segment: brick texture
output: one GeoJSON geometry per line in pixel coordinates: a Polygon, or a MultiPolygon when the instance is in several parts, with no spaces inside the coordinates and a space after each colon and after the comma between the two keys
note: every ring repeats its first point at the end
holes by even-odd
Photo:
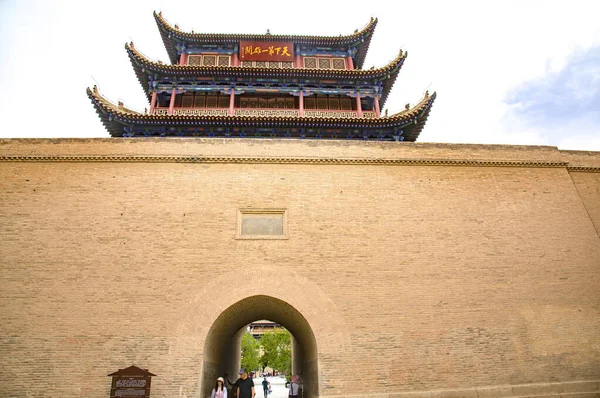
{"type": "Polygon", "coordinates": [[[109,373],[133,364],[153,371],[152,397],[205,397],[217,374],[235,374],[241,329],[252,320],[268,319],[282,323],[295,335],[295,372],[303,372],[306,396],[337,397],[492,397],[575,394],[599,394],[600,363],[600,153],[563,151],[550,147],[253,140],[0,140],[0,215],[0,356],[0,396],[107,397],[110,385],[109,373]],[[435,159],[488,161],[567,162],[566,167],[522,167],[378,164],[296,164],[244,162],[240,157],[347,159],[435,159]],[[287,240],[236,240],[237,213],[240,208],[287,208],[287,240]],[[239,157],[227,163],[197,163],[122,161],[119,157],[131,155],[239,157]],[[82,155],[80,162],[5,161],[12,156],[59,156],[82,155]],[[114,156],[113,161],[91,161],[84,156],[114,156]],[[569,166],[586,167],[574,172],[569,166]]]}

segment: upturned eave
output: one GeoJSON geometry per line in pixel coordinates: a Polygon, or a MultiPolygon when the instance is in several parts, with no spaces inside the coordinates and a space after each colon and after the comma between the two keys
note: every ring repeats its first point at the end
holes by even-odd
{"type": "Polygon", "coordinates": [[[334,126],[340,126],[344,128],[371,129],[393,128],[404,126],[404,138],[408,141],[415,141],[424,127],[437,93],[430,95],[426,93],[425,97],[413,107],[391,115],[378,118],[360,118],[356,117],[344,118],[293,116],[223,116],[205,115],[201,116],[193,115],[163,115],[142,113],[126,108],[122,104],[116,105],[108,100],[99,93],[95,85],[93,89],[88,88],[87,93],[105,127],[112,136],[123,136],[123,126],[136,124],[143,125],[186,126],[232,126],[236,127],[253,126],[282,128],[284,127],[305,128],[328,128],[334,126]]]}
{"type": "Polygon", "coordinates": [[[167,64],[150,60],[135,48],[134,43],[126,43],[125,47],[137,77],[149,100],[150,96],[148,89],[150,80],[149,75],[155,73],[172,76],[176,78],[185,76],[194,77],[200,76],[215,77],[229,77],[254,76],[262,78],[271,77],[282,77],[302,79],[304,78],[339,79],[353,80],[358,79],[370,79],[380,81],[382,85],[382,93],[379,106],[383,107],[391,89],[407,56],[406,52],[400,51],[395,58],[383,67],[364,70],[334,70],[299,68],[292,68],[278,69],[259,67],[225,66],[206,66],[167,64]]]}

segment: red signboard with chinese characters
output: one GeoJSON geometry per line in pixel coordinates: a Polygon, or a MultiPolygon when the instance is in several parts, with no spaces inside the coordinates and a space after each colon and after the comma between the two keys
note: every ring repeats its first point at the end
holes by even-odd
{"type": "Polygon", "coordinates": [[[245,61],[293,61],[293,42],[254,42],[242,41],[240,44],[240,60],[245,61]]]}

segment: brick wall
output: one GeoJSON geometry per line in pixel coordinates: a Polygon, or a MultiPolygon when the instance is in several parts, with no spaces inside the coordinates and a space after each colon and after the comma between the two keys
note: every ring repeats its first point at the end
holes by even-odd
{"type": "Polygon", "coordinates": [[[213,375],[236,368],[230,349],[245,322],[271,318],[292,330],[300,345],[308,392],[322,396],[388,396],[399,392],[450,390],[461,396],[480,387],[530,385],[542,392],[550,382],[592,382],[600,379],[600,205],[600,153],[567,152],[548,147],[251,140],[100,140],[0,140],[0,243],[1,291],[0,394],[6,396],[108,396],[110,381],[106,374],[134,363],[158,375],[152,382],[152,397],[203,396],[213,375]],[[289,240],[236,240],[237,208],[287,208],[289,240]],[[315,344],[318,360],[312,357],[315,344]]]}

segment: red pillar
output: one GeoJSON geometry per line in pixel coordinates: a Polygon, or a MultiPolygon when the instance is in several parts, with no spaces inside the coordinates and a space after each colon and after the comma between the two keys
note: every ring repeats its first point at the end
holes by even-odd
{"type": "Polygon", "coordinates": [[[379,118],[380,116],[380,109],[379,98],[376,94],[374,97],[374,109],[376,117],[379,118]]]}
{"type": "Polygon", "coordinates": [[[300,55],[301,54],[296,54],[295,61],[296,61],[295,64],[296,64],[295,67],[297,68],[301,68],[303,67],[302,63],[302,59],[300,55]]]}
{"type": "Polygon", "coordinates": [[[174,105],[175,103],[176,91],[174,88],[172,91],[168,113],[170,115],[174,114],[173,113],[174,105]]]}
{"type": "Polygon", "coordinates": [[[157,97],[157,93],[155,90],[152,94],[150,106],[150,114],[153,114],[154,109],[156,106],[157,97]]]}
{"type": "Polygon", "coordinates": [[[347,62],[347,67],[349,70],[353,70],[354,69],[353,60],[351,56],[349,56],[346,58],[347,62]]]}
{"type": "Polygon", "coordinates": [[[357,112],[357,116],[361,118],[363,117],[361,101],[360,100],[360,95],[357,91],[356,96],[356,102],[357,112]]]}
{"type": "Polygon", "coordinates": [[[234,114],[234,89],[231,89],[230,96],[229,112],[228,112],[230,116],[233,116],[234,114]]]}
{"type": "Polygon", "coordinates": [[[304,97],[303,92],[304,91],[300,90],[299,95],[299,116],[304,116],[304,97]]]}
{"type": "Polygon", "coordinates": [[[234,52],[232,55],[232,66],[238,66],[240,65],[239,61],[239,57],[237,52],[234,52]]]}
{"type": "Polygon", "coordinates": [[[181,52],[179,63],[181,65],[186,65],[188,62],[188,56],[184,51],[182,54],[181,52]]]}

